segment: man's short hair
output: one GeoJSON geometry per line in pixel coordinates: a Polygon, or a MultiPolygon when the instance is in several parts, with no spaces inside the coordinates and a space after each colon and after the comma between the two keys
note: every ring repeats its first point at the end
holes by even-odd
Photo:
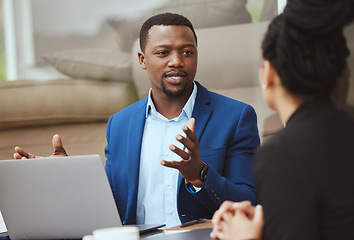
{"type": "Polygon", "coordinates": [[[151,27],[156,25],[171,26],[186,26],[190,28],[194,35],[197,44],[197,37],[192,24],[187,18],[179,14],[171,13],[163,13],[161,14],[155,15],[146,20],[143,24],[140,30],[140,48],[144,53],[148,37],[148,33],[151,27]]]}

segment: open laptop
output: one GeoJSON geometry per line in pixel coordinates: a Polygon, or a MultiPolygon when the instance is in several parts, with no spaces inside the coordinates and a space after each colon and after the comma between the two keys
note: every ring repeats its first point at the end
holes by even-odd
{"type": "MultiPolygon", "coordinates": [[[[122,226],[121,221],[101,159],[98,155],[77,156],[20,160],[0,160],[0,207],[9,235],[11,239],[72,239],[81,238],[85,235],[92,234],[93,229],[122,226]]],[[[164,223],[154,225],[137,225],[142,232],[153,230],[164,226],[164,223]]]]}

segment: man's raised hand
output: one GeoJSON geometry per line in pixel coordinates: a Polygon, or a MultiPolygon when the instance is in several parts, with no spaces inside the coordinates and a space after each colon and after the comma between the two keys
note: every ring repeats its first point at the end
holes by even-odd
{"type": "MultiPolygon", "coordinates": [[[[60,136],[57,134],[56,133],[53,137],[52,141],[54,150],[53,154],[47,157],[61,157],[68,156],[63,146],[60,136]]],[[[39,158],[43,158],[43,156],[38,156],[27,152],[22,149],[21,147],[17,146],[15,148],[14,158],[16,159],[20,159],[39,158]]]]}
{"type": "Polygon", "coordinates": [[[195,131],[195,119],[191,118],[188,122],[188,126],[184,126],[182,129],[186,136],[178,135],[176,137],[177,141],[183,144],[186,150],[183,150],[174,145],[170,145],[170,150],[175,153],[181,157],[181,161],[170,161],[162,160],[161,163],[164,166],[177,169],[180,173],[183,178],[189,181],[193,181],[197,179],[200,173],[200,172],[204,165],[200,157],[199,142],[196,136],[195,131]]]}

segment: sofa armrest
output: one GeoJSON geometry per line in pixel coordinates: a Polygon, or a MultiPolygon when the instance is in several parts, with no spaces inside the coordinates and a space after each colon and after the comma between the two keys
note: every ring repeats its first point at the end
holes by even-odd
{"type": "Polygon", "coordinates": [[[72,123],[82,123],[107,121],[109,116],[129,105],[137,100],[137,96],[133,84],[129,83],[109,81],[77,80],[79,79],[59,80],[46,81],[36,80],[26,80],[7,82],[0,82],[0,100],[1,104],[0,113],[0,129],[4,129],[35,126],[72,123]]]}

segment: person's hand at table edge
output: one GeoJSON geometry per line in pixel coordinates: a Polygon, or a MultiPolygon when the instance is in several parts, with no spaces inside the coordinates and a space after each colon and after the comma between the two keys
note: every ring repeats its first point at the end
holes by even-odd
{"type": "MultiPolygon", "coordinates": [[[[56,133],[53,137],[52,142],[54,150],[53,154],[47,157],[63,157],[68,156],[63,146],[60,136],[57,134],[56,133]]],[[[39,158],[43,158],[43,156],[34,155],[34,154],[24,151],[21,147],[17,146],[16,145],[14,155],[13,155],[15,159],[22,159],[39,158]]]]}

